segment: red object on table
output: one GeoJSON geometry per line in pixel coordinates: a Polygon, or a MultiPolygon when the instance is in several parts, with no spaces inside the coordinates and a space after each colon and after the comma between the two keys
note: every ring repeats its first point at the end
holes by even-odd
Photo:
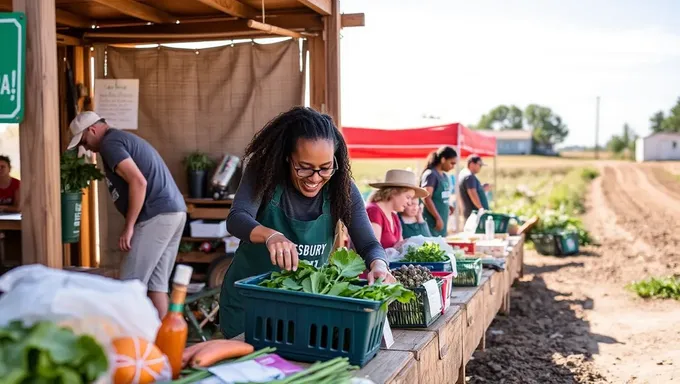
{"type": "Polygon", "coordinates": [[[475,254],[475,243],[473,242],[450,242],[448,243],[451,247],[455,248],[457,247],[465,251],[466,254],[475,254]]]}
{"type": "Polygon", "coordinates": [[[452,291],[452,287],[453,277],[454,277],[453,272],[440,272],[434,271],[431,272],[434,277],[438,277],[444,281],[441,288],[442,292],[441,291],[442,301],[442,309],[441,313],[444,314],[446,310],[450,307],[450,301],[449,299],[452,291]]]}

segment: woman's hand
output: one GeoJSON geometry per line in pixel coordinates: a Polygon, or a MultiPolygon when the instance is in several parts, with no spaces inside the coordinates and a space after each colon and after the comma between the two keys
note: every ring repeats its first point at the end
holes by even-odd
{"type": "Polygon", "coordinates": [[[369,286],[373,284],[377,279],[382,278],[382,281],[387,284],[396,283],[396,279],[394,277],[390,272],[386,262],[383,260],[374,260],[371,264],[369,272],[367,276],[369,286]]]}
{"type": "Polygon", "coordinates": [[[273,265],[277,265],[279,268],[290,271],[291,270],[297,270],[299,260],[296,245],[285,237],[283,234],[277,233],[273,233],[268,239],[265,244],[270,254],[270,259],[273,265]]]}
{"type": "Polygon", "coordinates": [[[425,222],[423,216],[423,205],[419,205],[418,207],[417,216],[417,222],[419,223],[421,223],[425,222]]]}
{"type": "Polygon", "coordinates": [[[444,223],[440,216],[436,220],[435,226],[435,230],[437,231],[441,231],[444,227],[444,223]]]}

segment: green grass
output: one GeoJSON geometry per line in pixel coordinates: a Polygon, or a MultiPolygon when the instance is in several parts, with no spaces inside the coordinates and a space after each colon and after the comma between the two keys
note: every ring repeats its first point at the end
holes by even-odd
{"type": "Polygon", "coordinates": [[[662,278],[652,277],[645,280],[631,283],[626,286],[626,288],[634,292],[639,296],[643,298],[659,298],[680,300],[680,278],[676,277],[668,277],[662,278]]]}

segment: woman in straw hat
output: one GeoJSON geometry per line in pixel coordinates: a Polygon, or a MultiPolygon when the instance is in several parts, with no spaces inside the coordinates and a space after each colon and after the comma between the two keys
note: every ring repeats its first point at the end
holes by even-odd
{"type": "Polygon", "coordinates": [[[398,214],[406,209],[408,205],[412,203],[413,199],[419,199],[428,196],[428,192],[424,189],[418,186],[416,175],[412,172],[404,170],[389,170],[386,174],[384,181],[376,183],[371,183],[370,186],[377,189],[369,198],[369,204],[365,207],[376,237],[384,248],[390,248],[399,244],[403,239],[402,230],[398,214]]]}

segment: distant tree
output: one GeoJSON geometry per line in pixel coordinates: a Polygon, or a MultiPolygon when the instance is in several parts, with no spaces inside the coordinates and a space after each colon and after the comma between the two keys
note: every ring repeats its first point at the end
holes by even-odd
{"type": "Polygon", "coordinates": [[[664,132],[680,132],[680,96],[676,102],[675,106],[672,107],[668,115],[665,115],[663,111],[660,111],[654,114],[650,119],[650,128],[653,133],[664,132]]]}
{"type": "Polygon", "coordinates": [[[612,137],[607,144],[607,149],[617,155],[622,155],[628,157],[635,153],[635,144],[637,137],[635,133],[626,122],[623,127],[622,134],[621,136],[617,135],[612,136],[612,137]]]}
{"type": "Polygon", "coordinates": [[[551,146],[563,142],[569,132],[568,128],[562,121],[561,117],[553,112],[550,108],[534,104],[530,104],[525,110],[524,115],[528,126],[533,130],[533,138],[535,142],[544,146],[551,146]]]}
{"type": "Polygon", "coordinates": [[[676,105],[670,110],[670,114],[665,118],[662,124],[662,130],[668,132],[680,132],[680,97],[676,100],[676,105]]]}
{"type": "Polygon", "coordinates": [[[665,119],[665,116],[663,111],[659,111],[653,115],[650,119],[650,128],[653,133],[657,133],[662,131],[662,126],[665,119]]]}
{"type": "Polygon", "coordinates": [[[486,114],[482,115],[478,124],[476,125],[477,129],[494,129],[498,130],[521,129],[523,128],[523,114],[521,109],[514,105],[510,106],[503,105],[499,105],[486,114]]]}

